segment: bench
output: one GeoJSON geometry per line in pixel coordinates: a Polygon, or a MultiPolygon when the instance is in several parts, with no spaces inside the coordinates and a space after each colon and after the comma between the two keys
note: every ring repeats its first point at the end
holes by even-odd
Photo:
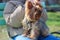
{"type": "Polygon", "coordinates": [[[3,25],[7,24],[6,23],[3,17],[3,13],[6,3],[0,3],[0,26],[3,25]]]}
{"type": "Polygon", "coordinates": [[[47,5],[46,8],[48,11],[60,11],[60,5],[56,4],[54,5],[47,5]]]}

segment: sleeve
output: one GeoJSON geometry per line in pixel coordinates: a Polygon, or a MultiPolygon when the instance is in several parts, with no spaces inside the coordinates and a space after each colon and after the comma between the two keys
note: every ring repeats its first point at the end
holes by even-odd
{"type": "Polygon", "coordinates": [[[22,5],[17,6],[17,8],[12,4],[9,2],[8,2],[5,7],[4,12],[4,14],[3,14],[6,21],[6,24],[8,24],[12,26],[13,27],[19,27],[21,25],[21,21],[24,15],[24,7],[20,6],[22,5]]]}
{"type": "Polygon", "coordinates": [[[20,27],[21,23],[22,19],[23,21],[25,11],[24,10],[24,6],[23,8],[20,4],[16,9],[10,16],[10,20],[8,24],[12,25],[14,27],[20,27]]]}
{"type": "Polygon", "coordinates": [[[9,17],[15,9],[15,7],[9,2],[7,2],[5,7],[3,15],[5,19],[6,23],[8,23],[8,19],[9,17]]]}

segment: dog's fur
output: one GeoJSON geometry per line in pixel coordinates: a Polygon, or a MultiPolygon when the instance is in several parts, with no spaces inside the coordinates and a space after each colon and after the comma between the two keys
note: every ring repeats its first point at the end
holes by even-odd
{"type": "Polygon", "coordinates": [[[28,0],[25,4],[25,14],[26,18],[30,21],[35,21],[39,19],[41,15],[41,13],[40,13],[42,10],[42,6],[40,5],[34,6],[37,4],[33,4],[29,1],[28,0]]]}
{"type": "Polygon", "coordinates": [[[39,33],[42,32],[41,36],[42,35],[45,36],[49,34],[48,29],[48,28],[42,25],[42,24],[46,25],[45,24],[40,22],[40,19],[42,12],[43,7],[38,3],[36,3],[34,4],[29,1],[26,1],[25,6],[25,16],[22,22],[24,30],[25,29],[26,31],[26,29],[30,31],[30,37],[33,38],[41,34],[39,33]],[[30,28],[31,30],[32,31],[29,30],[30,28]],[[33,30],[33,34],[32,32],[33,30]],[[32,24],[32,25],[31,26],[31,24],[32,24]]]}

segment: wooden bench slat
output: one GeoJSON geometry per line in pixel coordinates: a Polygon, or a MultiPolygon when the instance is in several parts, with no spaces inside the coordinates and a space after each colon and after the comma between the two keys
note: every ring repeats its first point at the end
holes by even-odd
{"type": "Polygon", "coordinates": [[[3,17],[3,11],[5,7],[6,3],[0,3],[0,25],[5,25],[6,23],[3,17]]]}
{"type": "Polygon", "coordinates": [[[0,10],[4,10],[6,3],[0,3],[0,10]]]}
{"type": "Polygon", "coordinates": [[[0,11],[0,17],[3,17],[3,11],[0,11]]]}

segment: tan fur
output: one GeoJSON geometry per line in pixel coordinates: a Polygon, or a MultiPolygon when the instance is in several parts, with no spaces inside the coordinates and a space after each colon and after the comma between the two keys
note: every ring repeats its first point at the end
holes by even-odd
{"type": "MultiPolygon", "coordinates": [[[[43,27],[41,25],[43,24],[40,24],[40,22],[38,22],[38,20],[40,20],[40,18],[42,13],[42,9],[44,8],[39,3],[36,3],[34,4],[29,1],[26,1],[26,3],[25,3],[25,18],[23,19],[22,24],[23,24],[23,26],[25,29],[28,29],[30,27],[28,26],[27,22],[30,21],[31,22],[32,21],[32,26],[31,26],[32,28],[31,32],[31,31],[29,36],[30,36],[30,38],[34,38],[37,37],[40,34],[40,28],[42,28],[43,29],[43,27]],[[36,23],[37,21],[38,23],[36,23]],[[37,26],[36,26],[37,25],[37,26]],[[41,27],[40,26],[41,26],[41,27]],[[32,33],[33,32],[33,33],[32,33]]],[[[48,35],[48,31],[47,28],[44,26],[46,30],[44,30],[44,32],[43,32],[43,36],[48,35]]],[[[27,31],[28,31],[28,30],[27,31]]],[[[28,32],[27,32],[28,33],[28,32]]]]}
{"type": "Polygon", "coordinates": [[[42,6],[40,4],[36,5],[31,3],[30,1],[26,1],[25,6],[25,15],[29,21],[36,21],[36,18],[38,20],[40,18],[41,14],[40,12],[39,14],[36,12],[41,11],[42,11],[42,6]],[[38,17],[33,17],[37,14],[38,17]]]}

